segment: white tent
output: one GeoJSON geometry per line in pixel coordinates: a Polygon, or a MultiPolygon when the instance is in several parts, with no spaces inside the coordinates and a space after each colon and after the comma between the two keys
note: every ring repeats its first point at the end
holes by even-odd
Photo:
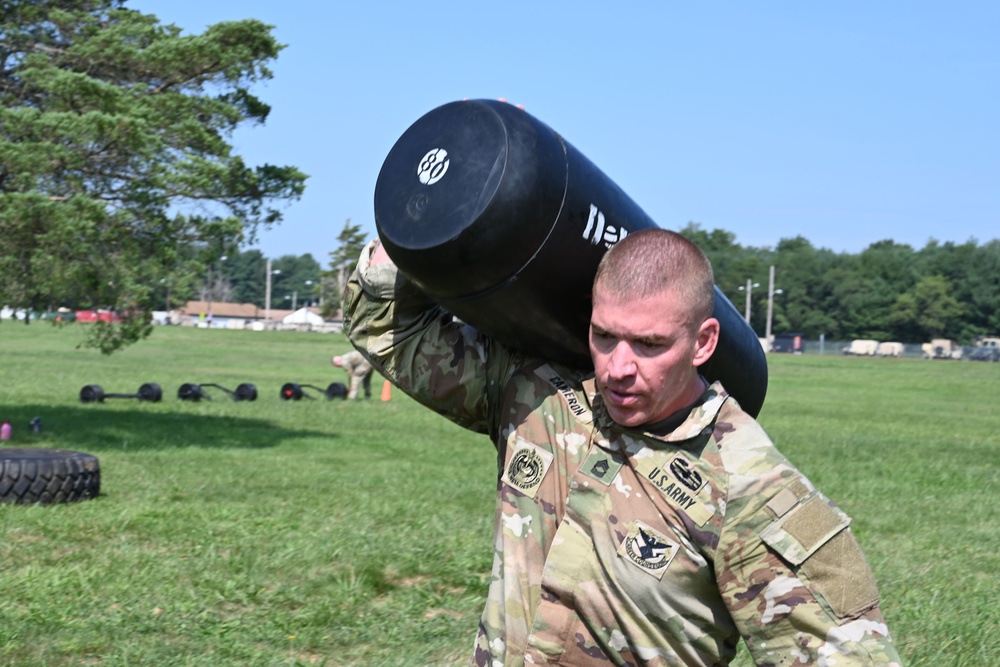
{"type": "Polygon", "coordinates": [[[303,307],[286,316],[282,319],[282,323],[289,324],[306,324],[319,325],[324,323],[324,319],[307,307],[303,307]]]}

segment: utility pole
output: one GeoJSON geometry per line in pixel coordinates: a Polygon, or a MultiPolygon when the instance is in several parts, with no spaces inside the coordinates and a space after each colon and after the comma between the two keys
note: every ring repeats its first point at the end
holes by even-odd
{"type": "Polygon", "coordinates": [[[271,278],[272,274],[271,263],[272,259],[268,258],[266,262],[266,282],[265,305],[265,328],[270,324],[271,314],[271,278]]]}
{"type": "Polygon", "coordinates": [[[769,349],[772,341],[772,329],[773,307],[774,290],[775,266],[770,265],[769,280],[768,303],[767,310],[766,333],[766,339],[769,349]]]}
{"type": "Polygon", "coordinates": [[[746,289],[745,317],[745,321],[749,324],[750,322],[751,302],[752,284],[752,280],[748,278],[747,280],[746,289]]]}
{"type": "Polygon", "coordinates": [[[773,304],[774,296],[783,294],[783,289],[775,289],[775,265],[770,266],[769,286],[766,329],[767,352],[770,352],[772,347],[772,334],[773,304]]]}
{"type": "Polygon", "coordinates": [[[210,262],[208,269],[208,278],[207,309],[207,314],[209,317],[209,326],[211,326],[212,305],[213,287],[212,266],[210,262]]]}
{"type": "MultiPolygon", "coordinates": [[[[213,271],[212,273],[213,264],[209,262],[208,271],[208,291],[207,314],[209,327],[211,327],[212,321],[212,305],[214,289],[215,285],[213,279],[213,271]]],[[[221,276],[222,268],[221,262],[223,262],[227,259],[227,255],[223,255],[219,258],[220,264],[220,269],[219,273],[221,276]]]]}

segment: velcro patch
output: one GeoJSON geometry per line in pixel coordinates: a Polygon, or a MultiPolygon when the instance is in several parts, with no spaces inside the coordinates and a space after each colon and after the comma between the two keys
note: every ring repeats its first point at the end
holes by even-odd
{"type": "Polygon", "coordinates": [[[802,564],[802,570],[827,601],[834,613],[841,618],[854,617],[877,604],[879,597],[876,580],[851,530],[844,530],[837,534],[820,548],[802,564]]]}
{"type": "Polygon", "coordinates": [[[652,528],[640,521],[635,521],[631,525],[627,534],[617,550],[619,554],[655,578],[661,579],[679,549],[679,545],[652,528]]]}
{"type": "Polygon", "coordinates": [[[513,452],[507,464],[502,478],[503,482],[517,489],[523,494],[533,498],[554,458],[552,454],[525,440],[518,438],[513,452]]]}
{"type": "Polygon", "coordinates": [[[878,603],[878,591],[874,576],[852,532],[848,528],[851,519],[819,493],[814,491],[798,504],[787,508],[788,497],[778,494],[767,506],[781,517],[761,532],[761,539],[792,565],[799,568],[810,588],[826,601],[832,611],[840,618],[854,617],[878,603]]]}
{"type": "Polygon", "coordinates": [[[777,518],[783,516],[796,505],[799,499],[789,488],[783,489],[768,502],[766,506],[773,514],[777,518]]]}
{"type": "Polygon", "coordinates": [[[815,492],[771,524],[761,532],[761,539],[794,566],[798,566],[830,539],[850,524],[850,518],[830,503],[822,494],[815,492]]]}

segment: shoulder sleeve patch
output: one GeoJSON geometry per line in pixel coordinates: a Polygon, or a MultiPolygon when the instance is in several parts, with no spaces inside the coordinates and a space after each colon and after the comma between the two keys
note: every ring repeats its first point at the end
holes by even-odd
{"type": "Polygon", "coordinates": [[[851,519],[838,508],[834,506],[820,493],[814,492],[799,503],[790,508],[785,507],[788,497],[778,500],[778,495],[768,507],[781,516],[761,532],[761,539],[780,556],[803,573],[813,591],[821,596],[839,618],[853,617],[878,603],[878,590],[873,574],[852,532],[848,528],[851,519]]]}

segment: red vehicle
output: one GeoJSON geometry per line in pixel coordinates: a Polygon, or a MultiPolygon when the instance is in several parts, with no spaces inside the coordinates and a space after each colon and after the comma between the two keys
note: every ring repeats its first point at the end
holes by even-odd
{"type": "Polygon", "coordinates": [[[108,322],[120,322],[121,318],[117,313],[105,310],[80,310],[76,312],[76,322],[95,322],[99,321],[108,322]]]}

